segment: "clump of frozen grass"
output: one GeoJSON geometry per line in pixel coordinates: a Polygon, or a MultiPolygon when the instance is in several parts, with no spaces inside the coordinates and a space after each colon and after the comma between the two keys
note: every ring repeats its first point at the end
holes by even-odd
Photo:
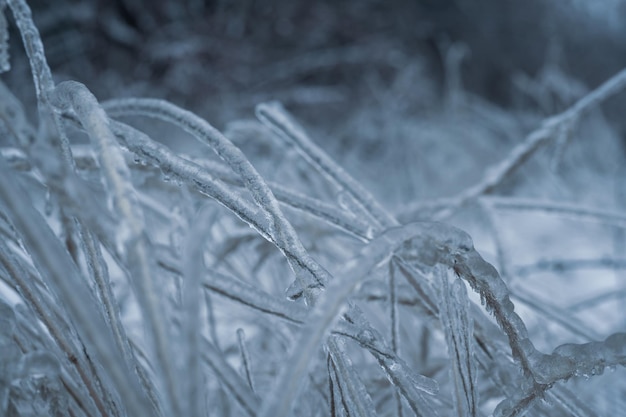
{"type": "MultiPolygon", "coordinates": [[[[615,210],[497,195],[498,187],[540,149],[567,131],[589,110],[624,87],[626,72],[620,73],[530,134],[478,183],[453,198],[401,207],[399,219],[317,144],[278,102],[258,105],[258,134],[273,138],[281,152],[297,150],[310,190],[294,179],[280,184],[265,179],[237,146],[205,120],[166,101],[147,99],[114,100],[101,105],[85,85],[74,82],[54,83],[29,8],[23,0],[8,0],[31,64],[39,108],[37,126],[31,126],[20,103],[3,84],[0,120],[11,144],[3,147],[0,159],[0,405],[0,415],[108,416],[243,415],[270,417],[330,415],[519,416],[529,411],[536,415],[595,415],[619,408],[597,392],[578,398],[584,388],[562,382],[600,376],[606,370],[626,365],[626,322],[610,316],[602,330],[589,330],[588,310],[595,306],[609,306],[617,285],[606,287],[569,306],[535,299],[519,278],[551,264],[541,260],[525,269],[512,264],[497,218],[508,211],[570,216],[579,223],[591,220],[612,229],[624,229],[624,218],[615,210]],[[158,118],[189,133],[216,153],[220,161],[180,155],[123,121],[130,117],[158,118]],[[449,219],[478,203],[496,244],[498,270],[478,253],[469,234],[451,225],[434,221],[449,219]],[[466,284],[480,296],[484,310],[469,298],[466,284]],[[536,329],[534,317],[561,328],[536,329]],[[77,146],[69,138],[85,134],[89,145],[77,146]],[[531,311],[516,310],[512,300],[521,302],[531,311]]],[[[565,279],[581,262],[553,261],[556,281],[565,279]]],[[[623,374],[606,375],[618,398],[625,390],[623,374]]],[[[7,69],[4,19],[0,21],[0,67],[7,69]]],[[[623,259],[599,264],[616,272],[623,259]]]]}

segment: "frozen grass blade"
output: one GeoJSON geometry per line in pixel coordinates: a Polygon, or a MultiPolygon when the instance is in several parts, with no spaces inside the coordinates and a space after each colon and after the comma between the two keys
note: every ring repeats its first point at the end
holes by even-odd
{"type": "Polygon", "coordinates": [[[277,102],[258,104],[256,111],[257,117],[280,137],[289,142],[294,144],[308,162],[341,189],[346,190],[352,198],[356,201],[366,214],[370,216],[377,226],[385,229],[392,226],[397,226],[398,222],[377,202],[371,194],[309,139],[303,128],[295,123],[282,106],[277,102]]]}
{"type": "Polygon", "coordinates": [[[8,26],[4,12],[5,14],[6,0],[0,0],[0,73],[6,72],[10,70],[9,38],[8,26]]]}
{"type": "Polygon", "coordinates": [[[474,358],[472,341],[473,335],[473,322],[469,314],[469,302],[464,283],[459,279],[454,280],[451,288],[448,282],[448,277],[443,273],[440,300],[440,319],[445,332],[449,355],[453,364],[451,368],[455,387],[453,391],[454,399],[454,407],[459,417],[475,417],[477,413],[477,405],[476,370],[474,358]]]}
{"type": "Polygon", "coordinates": [[[202,390],[204,383],[200,369],[200,349],[201,335],[199,331],[200,327],[201,287],[201,278],[204,273],[204,267],[203,256],[206,244],[206,236],[213,222],[211,211],[201,208],[192,223],[193,227],[189,228],[185,244],[184,257],[184,279],[182,285],[182,306],[184,318],[182,328],[182,337],[183,343],[177,349],[183,353],[183,361],[182,372],[178,372],[178,378],[182,381],[183,391],[178,395],[185,395],[187,400],[183,402],[183,415],[201,417],[203,413],[202,390]]]}
{"type": "Polygon", "coordinates": [[[201,284],[206,288],[214,292],[255,310],[275,316],[293,323],[301,324],[306,320],[307,310],[298,304],[284,300],[266,293],[260,289],[245,282],[229,276],[216,270],[208,268],[206,277],[201,284]]]}
{"type": "MultiPolygon", "coordinates": [[[[68,138],[65,135],[59,115],[55,114],[50,102],[52,92],[55,86],[46,58],[42,41],[37,28],[33,21],[31,11],[25,0],[7,0],[22,38],[23,43],[29,60],[38,103],[40,120],[39,133],[44,142],[54,143],[57,139],[59,143],[58,150],[55,145],[48,148],[56,155],[60,150],[60,155],[65,164],[58,167],[62,174],[73,167],[73,162],[68,138]]],[[[51,173],[49,174],[58,174],[58,172],[51,173]]]]}
{"type": "MultiPolygon", "coordinates": [[[[166,101],[149,99],[124,99],[106,103],[106,109],[111,115],[116,116],[140,115],[159,119],[169,122],[183,129],[195,137],[200,141],[207,144],[239,175],[259,207],[263,210],[268,221],[270,233],[279,242],[278,246],[281,250],[285,248],[284,252],[298,279],[305,279],[300,272],[307,271],[316,282],[318,286],[323,286],[329,279],[328,273],[310,257],[304,248],[293,228],[284,216],[275,197],[266,183],[239,149],[216,129],[203,119],[166,101]]],[[[307,294],[310,283],[299,282],[303,291],[307,294]]],[[[308,302],[312,301],[311,295],[305,295],[308,302]]]]}
{"type": "MultiPolygon", "coordinates": [[[[396,266],[393,261],[389,263],[389,280],[388,284],[389,290],[389,309],[391,326],[390,327],[390,337],[392,349],[397,356],[399,352],[399,329],[400,327],[399,322],[397,292],[396,266]]],[[[397,390],[394,394],[397,405],[397,416],[402,417],[403,415],[402,400],[397,390]]]]}
{"type": "MultiPolygon", "coordinates": [[[[102,399],[98,381],[99,377],[93,373],[82,350],[82,343],[76,339],[74,332],[69,326],[69,320],[56,308],[54,300],[42,293],[40,289],[43,285],[31,274],[4,243],[0,241],[0,263],[6,271],[10,279],[9,283],[21,296],[47,330],[59,349],[61,353],[74,368],[100,415],[106,415],[107,407],[102,399]]],[[[82,401],[87,403],[91,406],[91,401],[82,401]]]]}
{"type": "Polygon", "coordinates": [[[251,365],[250,356],[248,350],[246,346],[245,333],[243,329],[239,328],[237,331],[237,336],[239,348],[241,355],[244,373],[245,373],[246,380],[252,392],[255,392],[255,386],[251,370],[251,365]]]}
{"type": "Polygon", "coordinates": [[[67,309],[74,321],[79,333],[90,351],[95,353],[100,360],[105,371],[116,386],[128,413],[133,415],[142,416],[150,407],[135,377],[123,366],[124,360],[114,343],[108,327],[99,312],[94,308],[95,302],[89,303],[84,300],[92,300],[91,293],[69,257],[59,244],[57,239],[36,210],[32,206],[25,193],[15,186],[16,181],[4,162],[0,159],[0,172],[6,181],[0,181],[0,200],[5,211],[21,235],[25,245],[38,267],[48,278],[48,285],[53,288],[56,295],[67,309]]]}
{"type": "Polygon", "coordinates": [[[155,286],[151,250],[145,234],[144,220],[130,178],[130,173],[115,137],[109,126],[108,117],[91,92],[81,84],[76,82],[65,82],[57,86],[52,97],[52,103],[61,111],[74,112],[87,133],[97,153],[102,170],[102,175],[111,197],[113,206],[120,217],[117,225],[116,242],[117,252],[123,254],[132,275],[131,281],[136,288],[135,293],[139,301],[147,327],[150,348],[154,350],[156,361],[153,365],[164,378],[163,382],[167,393],[167,400],[164,405],[166,411],[172,410],[176,415],[180,412],[179,396],[176,389],[175,376],[171,359],[173,350],[170,345],[168,332],[165,326],[166,320],[162,308],[162,298],[155,286]]]}
{"type": "Polygon", "coordinates": [[[560,325],[566,329],[588,341],[602,339],[601,335],[576,318],[573,314],[561,309],[544,299],[524,289],[520,285],[516,285],[513,289],[512,293],[513,297],[518,299],[522,302],[549,319],[560,325]]]}
{"type": "Polygon", "coordinates": [[[95,241],[93,236],[83,225],[80,229],[84,253],[91,276],[96,285],[98,296],[103,305],[104,313],[110,328],[113,333],[114,340],[118,348],[123,355],[128,365],[133,368],[140,377],[145,391],[155,408],[160,412],[155,387],[151,386],[143,368],[137,361],[132,351],[129,340],[120,318],[119,305],[114,297],[109,278],[107,265],[102,256],[99,243],[95,241]]]}
{"type": "Polygon", "coordinates": [[[368,350],[375,357],[391,383],[398,388],[401,394],[407,401],[414,413],[419,416],[434,416],[438,415],[433,406],[432,401],[423,394],[435,395],[439,392],[439,387],[436,381],[417,373],[404,361],[395,354],[384,342],[380,333],[368,324],[362,312],[356,306],[352,306],[345,316],[347,322],[339,322],[336,333],[352,338],[368,350]]]}
{"type": "MultiPolygon", "coordinates": [[[[234,184],[238,186],[244,186],[243,182],[224,165],[204,160],[201,165],[177,155],[166,147],[152,140],[146,135],[124,124],[112,121],[111,125],[116,135],[129,150],[162,170],[164,174],[172,177],[208,195],[224,205],[257,230],[265,237],[278,245],[276,238],[270,235],[269,225],[259,219],[251,219],[252,215],[243,213],[255,211],[249,203],[247,211],[237,205],[248,204],[243,198],[234,192],[225,182],[234,184]]],[[[353,215],[322,201],[300,193],[274,182],[267,182],[279,202],[323,220],[327,223],[347,232],[362,240],[367,241],[372,238],[372,228],[365,222],[357,218],[353,215]]],[[[84,159],[83,164],[90,163],[84,159]]]]}
{"type": "Polygon", "coordinates": [[[336,336],[331,336],[327,342],[328,350],[336,371],[337,382],[342,388],[342,392],[346,398],[347,410],[350,416],[357,417],[372,417],[376,416],[375,408],[371,398],[366,389],[362,381],[356,372],[349,358],[342,349],[338,341],[336,336]]]}
{"type": "Polygon", "coordinates": [[[261,404],[260,398],[251,390],[247,384],[227,362],[223,356],[209,341],[205,339],[201,349],[203,360],[211,367],[225,387],[233,396],[248,416],[255,417],[261,404]]]}
{"type": "MultiPolygon", "coordinates": [[[[432,225],[415,223],[398,228],[391,229],[373,240],[361,251],[360,255],[352,260],[336,275],[340,278],[332,282],[325,293],[325,296],[313,310],[307,323],[302,329],[295,345],[297,348],[285,364],[260,412],[259,417],[283,417],[289,415],[293,401],[298,395],[302,380],[307,371],[315,352],[321,345],[328,333],[335,323],[346,300],[367,274],[390,258],[395,250],[399,248],[403,243],[412,239],[418,239],[423,244],[434,237],[427,234],[437,230],[437,225],[432,225]]],[[[434,247],[426,256],[440,256],[434,247]]]]}
{"type": "Polygon", "coordinates": [[[39,104],[47,102],[47,95],[54,89],[54,84],[50,70],[45,56],[44,49],[38,30],[33,21],[31,11],[25,0],[5,0],[10,7],[21,35],[30,63],[38,100],[39,104]]]}
{"type": "Polygon", "coordinates": [[[550,201],[545,201],[515,198],[489,197],[484,199],[493,207],[498,209],[516,211],[530,211],[542,213],[547,213],[569,217],[573,219],[589,220],[615,227],[626,228],[626,217],[621,213],[613,211],[603,210],[572,204],[566,204],[550,201]]]}
{"type": "MultiPolygon", "coordinates": [[[[452,198],[446,200],[442,208],[431,218],[435,220],[442,220],[450,216],[466,205],[480,197],[491,193],[539,149],[558,137],[561,130],[577,120],[605,100],[618,93],[626,87],[626,69],[623,69],[561,113],[545,120],[540,127],[529,134],[524,141],[511,150],[506,158],[492,167],[486,170],[481,181],[452,198]]],[[[419,217],[420,212],[423,208],[422,204],[418,203],[409,206],[403,210],[399,217],[403,221],[410,221],[419,217]]]]}
{"type": "Polygon", "coordinates": [[[15,367],[15,363],[19,357],[19,352],[13,341],[16,323],[15,314],[12,307],[0,296],[0,414],[5,415],[8,404],[10,390],[11,380],[15,367]]]}

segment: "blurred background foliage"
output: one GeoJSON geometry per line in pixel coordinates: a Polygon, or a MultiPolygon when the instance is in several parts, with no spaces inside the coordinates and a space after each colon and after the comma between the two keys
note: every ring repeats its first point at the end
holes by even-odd
{"type": "MultiPolygon", "coordinates": [[[[41,32],[52,71],[58,80],[73,79],[86,84],[100,100],[130,96],[163,97],[191,110],[240,139],[240,145],[254,161],[260,141],[247,139],[231,121],[252,117],[254,105],[262,101],[279,100],[302,121],[322,147],[347,166],[379,196],[392,204],[448,195],[461,190],[479,178],[485,165],[495,162],[546,116],[557,113],[626,65],[626,2],[621,0],[582,1],[440,0],[279,1],[133,0],[38,0],[30,2],[36,23],[41,32]],[[379,187],[380,170],[395,180],[397,187],[379,187]],[[448,171],[441,176],[442,162],[448,171]]],[[[4,76],[15,94],[28,104],[35,101],[18,35],[12,32],[14,70],[4,76]]],[[[626,126],[622,115],[626,97],[613,98],[604,108],[613,134],[623,137],[626,126]]],[[[595,149],[602,155],[624,153],[613,144],[595,149]]],[[[567,159],[560,168],[568,169],[567,159]]]]}

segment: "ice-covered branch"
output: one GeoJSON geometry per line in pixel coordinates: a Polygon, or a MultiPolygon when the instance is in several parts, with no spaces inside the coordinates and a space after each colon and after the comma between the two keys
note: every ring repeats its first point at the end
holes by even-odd
{"type": "Polygon", "coordinates": [[[47,278],[48,285],[68,311],[82,339],[91,351],[95,352],[103,365],[104,370],[114,383],[129,413],[138,416],[151,408],[136,378],[124,364],[124,359],[114,343],[109,329],[99,311],[95,308],[96,304],[89,289],[70,258],[44,220],[32,205],[27,194],[18,188],[16,179],[0,158],[0,172],[5,180],[0,182],[0,199],[3,209],[19,232],[26,247],[38,268],[47,278]]]}
{"type": "MultiPolygon", "coordinates": [[[[445,199],[445,205],[431,219],[440,220],[447,218],[464,206],[472,202],[481,196],[492,193],[495,189],[541,147],[558,137],[559,131],[578,119],[591,109],[622,90],[626,87],[626,68],[609,79],[561,113],[545,120],[540,127],[532,132],[519,144],[510,151],[506,158],[486,170],[481,180],[476,184],[466,189],[459,194],[450,199],[445,199]]],[[[420,211],[423,207],[423,203],[414,203],[405,208],[399,216],[402,221],[409,221],[420,217],[420,211]]]]}
{"type": "Polygon", "coordinates": [[[297,280],[302,280],[299,284],[309,302],[313,300],[309,290],[310,283],[304,281],[308,276],[302,276],[302,271],[309,271],[319,287],[323,286],[329,279],[328,272],[312,259],[303,246],[298,236],[292,226],[284,216],[275,197],[267,184],[245,156],[234,144],[206,121],[194,114],[165,101],[148,99],[125,99],[106,102],[106,109],[112,115],[134,115],[145,116],[164,120],[177,126],[189,133],[202,142],[209,145],[240,177],[269,222],[270,231],[281,246],[289,249],[289,253],[294,253],[297,257],[287,257],[296,275],[297,280]]]}
{"type": "Polygon", "coordinates": [[[379,204],[373,196],[323,151],[310,140],[303,128],[298,125],[287,113],[280,103],[273,102],[258,105],[256,111],[258,118],[284,140],[295,145],[297,149],[310,164],[339,188],[347,191],[360,207],[376,224],[380,228],[385,229],[389,227],[398,225],[397,221],[379,204]]]}
{"type": "Polygon", "coordinates": [[[155,365],[163,377],[167,395],[166,410],[171,408],[175,414],[180,411],[179,397],[177,393],[175,372],[171,358],[173,353],[168,332],[165,326],[165,315],[162,308],[161,296],[154,281],[153,260],[149,243],[146,236],[143,215],[139,206],[131,180],[130,172],[125,161],[120,147],[109,125],[108,117],[91,92],[82,84],[75,82],[65,82],[58,85],[51,96],[51,103],[61,112],[74,112],[87,133],[99,158],[103,179],[109,191],[112,206],[119,215],[116,237],[117,252],[124,255],[132,274],[132,281],[148,330],[148,335],[151,340],[150,346],[156,358],[155,365]]]}

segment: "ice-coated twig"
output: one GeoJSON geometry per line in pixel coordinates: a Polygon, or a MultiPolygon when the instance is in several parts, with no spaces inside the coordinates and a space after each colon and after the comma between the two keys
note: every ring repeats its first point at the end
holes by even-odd
{"type": "Polygon", "coordinates": [[[619,212],[615,211],[602,210],[575,204],[568,204],[550,201],[537,200],[505,197],[492,197],[483,198],[493,207],[502,210],[525,211],[531,211],[543,213],[553,213],[557,215],[562,215],[576,219],[589,220],[616,227],[626,228],[626,216],[619,212]]]}
{"type": "MultiPolygon", "coordinates": [[[[390,327],[390,337],[392,349],[397,356],[399,352],[399,340],[400,336],[399,331],[400,327],[399,322],[396,272],[397,267],[393,261],[389,263],[388,286],[389,301],[390,327]]],[[[402,401],[399,393],[395,390],[394,395],[397,408],[397,416],[402,417],[403,415],[402,401]]]]}
{"type": "Polygon", "coordinates": [[[540,260],[534,264],[518,266],[515,270],[515,274],[520,277],[525,277],[535,273],[546,272],[554,272],[561,273],[579,270],[596,270],[600,269],[619,270],[626,269],[626,259],[601,258],[595,259],[562,259],[540,260]]]}
{"type": "Polygon", "coordinates": [[[397,226],[398,222],[380,205],[372,195],[316,145],[312,142],[302,127],[293,120],[280,103],[272,102],[258,105],[256,109],[257,117],[281,138],[289,143],[293,143],[306,160],[316,169],[342,190],[346,190],[349,194],[359,205],[366,214],[371,217],[378,227],[385,229],[392,226],[397,226]]]}
{"type": "Polygon", "coordinates": [[[367,274],[390,258],[394,252],[405,242],[414,239],[420,240],[419,246],[427,260],[435,262],[441,257],[440,248],[435,245],[436,233],[443,227],[437,224],[416,223],[390,229],[366,245],[358,256],[347,263],[337,275],[339,277],[329,285],[323,297],[312,311],[307,322],[302,328],[295,344],[296,349],[281,370],[260,412],[259,417],[283,417],[289,414],[293,403],[299,391],[302,380],[308,369],[311,360],[337,319],[346,299],[354,290],[367,274]]]}
{"type": "Polygon", "coordinates": [[[409,365],[396,355],[390,347],[386,345],[380,333],[369,324],[361,310],[352,304],[344,317],[347,320],[338,322],[335,333],[352,338],[362,346],[368,349],[377,360],[390,382],[397,387],[416,415],[433,416],[437,415],[430,400],[423,394],[434,395],[438,393],[439,387],[436,381],[415,372],[409,365]]]}
{"type": "MultiPolygon", "coordinates": [[[[496,188],[540,148],[556,138],[561,129],[581,117],[590,110],[610,97],[616,94],[626,87],[626,69],[623,69],[598,87],[583,97],[562,113],[546,119],[539,128],[530,133],[522,142],[512,149],[507,157],[492,167],[487,169],[482,179],[475,185],[466,189],[451,199],[446,199],[446,205],[431,218],[435,220],[441,220],[447,218],[466,205],[472,202],[481,196],[492,193],[496,188]]],[[[409,204],[399,216],[402,221],[409,221],[419,217],[422,203],[409,204]]]]}
{"type": "Polygon", "coordinates": [[[545,395],[550,400],[556,403],[572,417],[597,417],[598,415],[585,404],[583,399],[580,398],[575,394],[570,391],[560,383],[556,383],[550,390],[546,391],[545,395]]]}
{"type": "MultiPolygon", "coordinates": [[[[192,186],[207,195],[215,199],[230,210],[260,233],[265,238],[276,245],[287,258],[295,261],[312,275],[319,273],[316,264],[310,262],[305,258],[301,258],[302,253],[292,251],[292,247],[288,246],[272,233],[271,229],[264,218],[257,217],[255,208],[238,194],[233,192],[221,181],[212,175],[205,169],[176,155],[163,146],[151,140],[144,134],[132,128],[121,123],[112,121],[111,125],[115,133],[132,152],[158,166],[166,173],[192,186]]],[[[329,219],[333,216],[329,214],[325,217],[329,219]]]]}
{"type": "Polygon", "coordinates": [[[5,212],[21,235],[25,246],[39,269],[47,278],[47,284],[67,309],[82,339],[90,350],[96,353],[103,365],[103,369],[109,376],[118,389],[119,394],[129,414],[139,416],[151,408],[136,378],[124,365],[124,359],[114,343],[109,329],[100,313],[95,307],[95,301],[85,302],[92,299],[92,295],[73,263],[41,216],[32,205],[26,193],[20,190],[14,177],[4,162],[0,158],[0,173],[4,180],[0,182],[0,196],[5,212]]]}
{"type": "Polygon", "coordinates": [[[232,367],[228,364],[223,356],[208,340],[204,339],[201,350],[203,359],[217,375],[226,388],[233,396],[249,416],[253,417],[257,417],[257,412],[261,404],[260,398],[249,388],[247,384],[232,367]]]}
{"type": "Polygon", "coordinates": [[[338,410],[345,409],[347,408],[346,404],[343,401],[343,396],[337,381],[337,373],[336,368],[334,364],[331,359],[330,355],[328,355],[327,360],[327,370],[328,374],[330,399],[329,401],[330,407],[330,413],[331,417],[336,417],[339,415],[338,410]]]}
{"type": "Polygon", "coordinates": [[[97,377],[91,372],[79,347],[68,336],[72,334],[65,318],[51,307],[51,302],[39,290],[39,285],[34,285],[38,280],[24,269],[23,265],[14,258],[5,243],[0,241],[0,264],[7,272],[15,289],[23,298],[46,328],[62,353],[74,367],[98,411],[102,416],[106,416],[107,411],[104,403],[101,398],[96,382],[97,377]],[[76,357],[76,362],[70,359],[76,357]]]}
{"type": "Polygon", "coordinates": [[[617,290],[613,289],[596,295],[591,297],[574,303],[567,308],[574,312],[580,311],[585,309],[592,308],[598,305],[608,301],[614,299],[626,298],[626,288],[622,288],[617,290]]]}
{"type": "Polygon", "coordinates": [[[6,18],[4,14],[5,13],[6,1],[4,0],[0,0],[0,73],[6,72],[10,70],[9,38],[8,26],[6,18]]]}
{"type": "Polygon", "coordinates": [[[372,417],[376,416],[375,409],[371,398],[358,374],[353,367],[350,359],[342,349],[335,335],[328,338],[326,345],[336,371],[337,382],[341,388],[346,400],[347,410],[350,416],[359,417],[372,417]]]}
{"type": "Polygon", "coordinates": [[[151,99],[121,99],[106,103],[106,109],[111,115],[116,116],[140,115],[160,119],[176,125],[192,135],[200,141],[208,145],[229,165],[232,170],[240,176],[255,201],[265,214],[266,218],[269,222],[269,230],[276,240],[280,243],[279,248],[288,248],[284,253],[295,273],[297,280],[302,280],[299,284],[306,296],[307,302],[313,302],[309,290],[310,283],[305,282],[301,272],[308,271],[318,286],[323,286],[330,279],[328,272],[312,259],[303,246],[292,226],[284,216],[274,195],[264,180],[240,150],[228,139],[206,121],[193,113],[182,109],[166,101],[151,99]]]}
{"type": "MultiPolygon", "coordinates": [[[[59,168],[62,173],[73,166],[69,141],[63,129],[59,114],[55,114],[50,102],[50,96],[55,86],[45,54],[39,31],[33,21],[31,11],[25,0],[7,0],[22,38],[23,44],[28,57],[34,82],[39,109],[40,123],[43,128],[39,130],[43,133],[43,142],[48,141],[51,145],[54,141],[59,140],[60,155],[64,162],[59,168]]],[[[54,145],[49,148],[57,153],[57,149],[54,145]]]]}
{"type": "Polygon", "coordinates": [[[563,310],[545,299],[524,289],[521,285],[515,285],[512,289],[512,296],[516,298],[536,311],[542,313],[544,317],[550,319],[564,328],[588,341],[601,339],[601,335],[576,318],[573,314],[563,310]]]}
{"type": "Polygon", "coordinates": [[[204,271],[204,255],[207,232],[213,224],[210,211],[203,206],[196,215],[192,223],[195,227],[188,227],[187,236],[185,240],[183,260],[182,307],[184,318],[182,326],[182,340],[185,342],[177,347],[183,354],[183,363],[182,372],[178,373],[183,388],[182,392],[186,397],[186,401],[181,402],[183,415],[194,416],[201,416],[203,407],[202,390],[204,383],[199,364],[201,355],[200,345],[201,337],[199,330],[200,326],[201,298],[202,286],[201,288],[202,275],[204,271]]]}
{"type": "Polygon", "coordinates": [[[476,378],[477,374],[473,352],[473,322],[469,314],[469,302],[464,283],[459,279],[454,280],[450,288],[447,275],[443,272],[440,299],[440,319],[445,333],[448,350],[452,362],[451,371],[455,388],[453,392],[454,400],[454,407],[459,417],[475,417],[477,413],[477,395],[476,378]]]}
{"type": "Polygon", "coordinates": [[[108,324],[112,332],[115,343],[129,366],[133,368],[140,378],[140,381],[157,414],[161,416],[161,412],[156,389],[148,378],[144,369],[133,354],[129,339],[122,323],[118,304],[114,296],[111,286],[107,266],[103,258],[99,244],[95,239],[93,235],[84,224],[79,224],[79,231],[88,268],[92,278],[95,283],[99,298],[102,304],[108,324]]]}
{"type": "MultiPolygon", "coordinates": [[[[365,221],[360,219],[352,213],[339,209],[332,205],[318,199],[308,196],[275,182],[267,181],[268,186],[270,187],[278,201],[291,207],[321,219],[332,225],[348,232],[365,241],[371,240],[372,236],[372,227],[365,221]]],[[[200,166],[219,178],[239,186],[243,186],[243,182],[236,177],[227,167],[221,164],[210,161],[203,161],[200,166]]]]}
{"type": "Polygon", "coordinates": [[[245,333],[243,329],[239,328],[236,333],[240,352],[242,360],[243,368],[245,374],[246,380],[252,392],[255,392],[255,386],[251,370],[251,363],[250,358],[246,344],[245,333]]]}
{"type": "Polygon", "coordinates": [[[22,38],[30,63],[38,100],[39,103],[47,101],[45,96],[50,93],[54,87],[54,83],[52,77],[50,69],[46,60],[43,44],[37,28],[33,21],[31,11],[25,0],[7,0],[7,3],[11,9],[22,38]]]}
{"type": "MultiPolygon", "coordinates": [[[[144,134],[122,123],[111,121],[111,128],[129,150],[162,170],[166,174],[199,190],[217,200],[227,207],[245,221],[250,223],[249,216],[242,216],[232,203],[227,206],[226,202],[245,201],[234,193],[221,180],[243,187],[243,182],[224,165],[210,161],[204,161],[200,164],[178,156],[166,147],[154,141],[144,134]],[[230,195],[230,198],[220,197],[230,195]],[[215,193],[208,194],[214,189],[215,193]]],[[[333,226],[350,233],[360,239],[366,241],[372,238],[372,228],[364,221],[346,212],[320,200],[300,193],[276,183],[268,181],[268,185],[272,190],[279,202],[318,218],[333,226]]],[[[89,155],[85,154],[79,149],[73,148],[73,153],[77,163],[84,167],[98,168],[89,155]]],[[[29,162],[21,157],[20,152],[11,148],[2,148],[10,155],[14,155],[15,164],[24,164],[29,162]]],[[[279,244],[274,237],[269,237],[269,226],[262,230],[258,230],[258,226],[251,224],[260,233],[275,244],[279,244]]],[[[139,194],[138,198],[143,202],[145,197],[139,194]]],[[[70,115],[64,115],[69,120],[73,121],[70,115]]],[[[257,219],[253,219],[255,223],[262,223],[257,219]]],[[[251,214],[255,210],[250,208],[251,214]]]]}
{"type": "Polygon", "coordinates": [[[202,281],[202,285],[206,288],[223,296],[231,299],[256,310],[275,316],[293,323],[300,324],[306,321],[307,314],[307,310],[298,304],[280,299],[269,294],[254,286],[229,276],[214,269],[208,268],[206,271],[206,278],[202,281]]]}
{"type": "Polygon", "coordinates": [[[132,282],[148,330],[147,334],[156,360],[155,367],[162,376],[166,392],[165,411],[180,414],[180,399],[177,393],[170,340],[165,324],[165,315],[161,306],[162,300],[154,281],[151,251],[145,232],[144,221],[131,180],[130,172],[126,164],[120,147],[109,125],[108,117],[91,92],[83,85],[77,82],[67,81],[58,85],[51,96],[51,102],[59,112],[70,112],[74,113],[87,133],[96,151],[102,171],[102,175],[112,200],[112,204],[119,216],[117,227],[116,240],[117,251],[125,255],[132,277],[132,282]]]}

